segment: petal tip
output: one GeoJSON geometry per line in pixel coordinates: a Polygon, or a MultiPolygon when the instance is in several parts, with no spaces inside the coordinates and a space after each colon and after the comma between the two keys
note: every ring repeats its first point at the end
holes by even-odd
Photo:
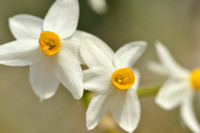
{"type": "Polygon", "coordinates": [[[164,102],[161,98],[157,97],[155,100],[155,103],[161,107],[162,108],[166,110],[172,110],[174,108],[170,106],[164,102]]]}
{"type": "MultiPolygon", "coordinates": [[[[74,99],[79,100],[82,98],[83,94],[83,89],[80,91],[79,91],[77,95],[73,95],[74,99]]],[[[83,87],[82,86],[82,88],[83,88],[83,87]]]]}
{"type": "Polygon", "coordinates": [[[144,47],[148,46],[147,45],[147,42],[145,41],[140,40],[142,41],[134,41],[129,43],[132,45],[140,45],[144,47]]]}
{"type": "Polygon", "coordinates": [[[89,117],[88,115],[90,114],[86,113],[86,126],[88,130],[92,130],[96,127],[98,123],[92,122],[92,121],[89,117]]]}
{"type": "Polygon", "coordinates": [[[54,97],[55,92],[51,93],[49,93],[42,96],[38,96],[40,97],[40,102],[41,102],[45,100],[50,99],[53,95],[54,97]]]}
{"type": "Polygon", "coordinates": [[[158,40],[156,40],[154,44],[157,45],[161,45],[162,43],[158,40]]]}
{"type": "Polygon", "coordinates": [[[96,126],[90,125],[87,123],[86,122],[86,126],[88,130],[93,130],[95,127],[96,126]]]}
{"type": "Polygon", "coordinates": [[[158,39],[155,43],[155,46],[157,51],[163,48],[164,48],[164,46],[158,39]]]}
{"type": "Polygon", "coordinates": [[[147,46],[147,42],[145,41],[139,41],[140,44],[145,46],[146,47],[147,46]]]}

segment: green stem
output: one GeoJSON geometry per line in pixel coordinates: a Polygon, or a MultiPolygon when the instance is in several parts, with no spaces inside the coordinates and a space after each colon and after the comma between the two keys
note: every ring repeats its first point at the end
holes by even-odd
{"type": "Polygon", "coordinates": [[[146,96],[153,95],[157,94],[160,88],[160,86],[156,86],[158,87],[141,87],[137,89],[137,93],[139,97],[142,97],[146,96]]]}
{"type": "Polygon", "coordinates": [[[83,103],[87,108],[93,96],[93,93],[89,91],[85,90],[84,91],[83,96],[81,100],[82,100],[83,103]]]}

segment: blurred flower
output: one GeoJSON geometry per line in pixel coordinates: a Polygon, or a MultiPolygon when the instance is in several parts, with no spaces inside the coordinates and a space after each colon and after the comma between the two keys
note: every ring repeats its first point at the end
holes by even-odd
{"type": "MultiPolygon", "coordinates": [[[[162,87],[155,99],[156,103],[166,110],[169,110],[174,108],[180,105],[181,115],[184,122],[193,132],[198,133],[200,132],[200,126],[195,116],[194,109],[193,111],[192,103],[195,92],[199,91],[200,89],[200,70],[199,68],[194,70],[190,72],[186,69],[182,67],[178,64],[176,62],[170,54],[168,50],[159,42],[156,43],[156,48],[158,56],[160,60],[161,64],[160,66],[164,67],[163,71],[167,71],[170,77],[162,87]]],[[[160,71],[162,68],[158,70],[160,71]]]]}
{"type": "Polygon", "coordinates": [[[138,59],[141,55],[145,49],[146,43],[141,41],[139,42],[132,42],[123,46],[115,53],[101,40],[93,36],[84,36],[83,40],[80,47],[80,51],[83,59],[90,69],[84,70],[84,87],[88,90],[93,91],[95,94],[90,103],[86,115],[86,120],[87,128],[90,130],[96,127],[101,119],[105,114],[110,109],[113,116],[121,128],[131,133],[137,126],[139,122],[140,118],[140,106],[136,91],[138,87],[140,75],[137,69],[132,69],[134,64],[138,59]]]}
{"type": "Polygon", "coordinates": [[[79,45],[82,33],[84,32],[76,31],[79,15],[79,6],[77,0],[56,0],[49,10],[47,14],[43,20],[37,17],[29,15],[17,15],[9,19],[9,26],[11,31],[13,35],[17,40],[5,44],[0,46],[0,64],[12,66],[25,66],[30,65],[30,82],[32,87],[34,91],[42,100],[52,97],[55,93],[58,87],[60,82],[71,92],[75,99],[80,99],[83,93],[82,72],[80,65],[81,61],[79,55],[79,45]]]}
{"type": "Polygon", "coordinates": [[[88,0],[89,5],[93,11],[94,11],[99,14],[104,14],[108,11],[108,7],[106,1],[107,0],[88,0]]]}

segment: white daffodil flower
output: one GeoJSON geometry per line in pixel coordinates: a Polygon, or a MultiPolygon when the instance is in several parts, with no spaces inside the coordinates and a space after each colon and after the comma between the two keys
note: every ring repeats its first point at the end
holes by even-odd
{"type": "Polygon", "coordinates": [[[88,3],[92,10],[97,13],[100,14],[105,14],[108,10],[108,6],[106,2],[106,0],[88,0],[88,3]]]}
{"type": "Polygon", "coordinates": [[[84,88],[87,90],[93,91],[95,94],[90,103],[86,115],[86,124],[88,129],[90,130],[96,127],[106,112],[110,110],[114,118],[117,122],[121,128],[128,132],[131,132],[135,130],[139,122],[140,118],[140,106],[136,91],[138,87],[140,75],[137,69],[133,69],[134,62],[135,63],[143,52],[146,46],[146,43],[142,41],[138,42],[132,42],[123,46],[115,53],[101,40],[93,36],[84,36],[83,40],[80,47],[80,52],[83,59],[90,69],[84,70],[84,88]]]}
{"type": "Polygon", "coordinates": [[[30,82],[32,87],[34,91],[42,100],[52,97],[55,93],[58,87],[60,82],[71,92],[75,99],[81,99],[83,92],[83,85],[82,81],[83,76],[82,71],[80,64],[79,52],[79,48],[81,37],[83,32],[76,31],[79,15],[79,9],[78,0],[56,0],[49,10],[47,14],[43,20],[37,17],[29,15],[17,15],[9,19],[9,26],[12,33],[16,40],[5,44],[0,46],[0,64],[12,66],[25,66],[30,65],[30,82]]]}
{"type": "Polygon", "coordinates": [[[167,110],[173,109],[174,108],[178,106],[180,106],[181,116],[184,122],[192,131],[196,133],[200,133],[200,126],[197,119],[196,119],[192,104],[194,95],[198,91],[200,91],[200,68],[195,69],[190,72],[190,71],[182,67],[177,63],[176,62],[170,54],[168,50],[159,42],[157,42],[156,45],[156,50],[161,63],[161,66],[164,66],[164,70],[166,70],[170,76],[170,77],[166,82],[161,88],[155,100],[158,105],[167,110]]]}

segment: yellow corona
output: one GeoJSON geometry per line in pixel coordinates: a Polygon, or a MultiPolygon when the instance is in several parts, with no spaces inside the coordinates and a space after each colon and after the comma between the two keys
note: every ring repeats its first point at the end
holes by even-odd
{"type": "Polygon", "coordinates": [[[59,50],[61,45],[61,41],[59,37],[56,33],[49,31],[45,31],[40,34],[39,42],[41,51],[48,55],[52,55],[56,54],[59,50]]]}
{"type": "Polygon", "coordinates": [[[131,87],[135,82],[135,76],[133,71],[129,68],[123,68],[116,70],[112,75],[112,79],[111,79],[114,86],[118,88],[119,89],[127,89],[131,87]]]}
{"type": "Polygon", "coordinates": [[[196,90],[200,90],[200,68],[193,70],[190,75],[190,77],[191,83],[194,89],[196,90]]]}

